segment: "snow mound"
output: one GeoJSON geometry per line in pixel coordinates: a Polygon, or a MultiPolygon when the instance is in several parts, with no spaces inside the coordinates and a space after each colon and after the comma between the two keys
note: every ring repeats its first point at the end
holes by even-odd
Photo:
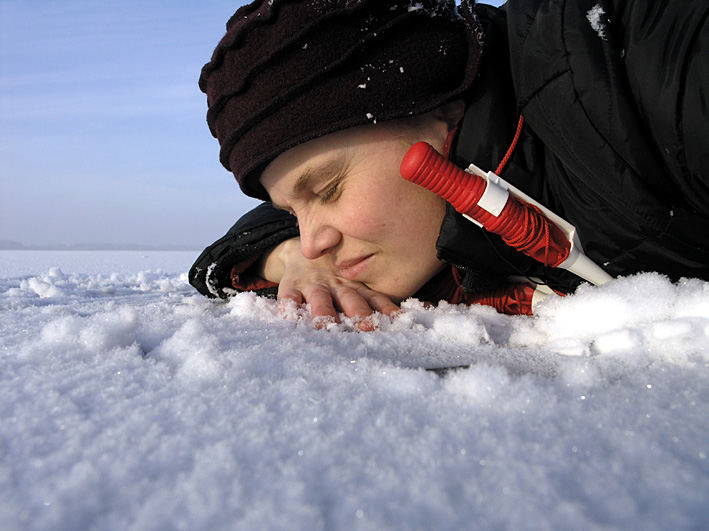
{"type": "Polygon", "coordinates": [[[535,318],[499,315],[489,308],[442,305],[431,309],[414,300],[406,301],[397,319],[376,315],[377,332],[360,333],[351,319],[318,331],[305,311],[245,293],[223,303],[196,295],[183,274],[154,271],[83,273],[55,267],[38,274],[0,278],[0,521],[1,529],[322,529],[617,528],[684,529],[709,527],[709,283],[688,279],[675,284],[653,273],[616,280],[602,287],[584,286],[573,296],[545,300],[535,318]]]}

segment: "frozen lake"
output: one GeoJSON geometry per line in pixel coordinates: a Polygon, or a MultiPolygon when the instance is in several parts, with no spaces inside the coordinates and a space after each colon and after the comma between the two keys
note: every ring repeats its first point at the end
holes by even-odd
{"type": "Polygon", "coordinates": [[[303,529],[707,529],[709,521],[709,283],[690,279],[674,284],[654,273],[618,280],[599,288],[582,287],[576,295],[544,301],[536,317],[499,315],[489,308],[446,305],[428,309],[412,299],[394,321],[380,315],[378,331],[360,334],[348,319],[328,330],[315,330],[306,311],[243,293],[226,302],[204,299],[187,284],[186,272],[198,252],[147,252],[1,251],[0,266],[0,530],[303,529]],[[423,368],[470,365],[441,375],[423,368]]]}
{"type": "Polygon", "coordinates": [[[135,273],[147,270],[161,270],[168,273],[175,273],[186,272],[197,257],[201,251],[83,251],[0,250],[0,278],[6,278],[27,275],[35,275],[47,272],[50,268],[55,267],[74,273],[97,274],[109,272],[124,273],[135,273]]]}

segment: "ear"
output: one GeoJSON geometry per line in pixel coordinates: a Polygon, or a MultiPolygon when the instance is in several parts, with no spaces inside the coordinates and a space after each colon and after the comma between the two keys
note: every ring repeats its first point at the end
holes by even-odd
{"type": "Polygon", "coordinates": [[[462,119],[465,111],[465,104],[463,100],[456,100],[447,103],[436,108],[425,115],[427,127],[425,136],[422,135],[418,140],[424,140],[431,144],[436,149],[440,151],[444,150],[445,143],[450,134],[458,125],[462,119]]]}
{"type": "Polygon", "coordinates": [[[436,113],[438,118],[446,123],[448,131],[453,130],[459,123],[462,119],[465,111],[465,104],[463,100],[454,100],[439,107],[433,112],[436,113]]]}

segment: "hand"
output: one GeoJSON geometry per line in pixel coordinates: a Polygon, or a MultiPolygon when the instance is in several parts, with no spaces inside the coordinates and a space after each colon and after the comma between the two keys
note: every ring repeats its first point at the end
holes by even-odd
{"type": "Polygon", "coordinates": [[[312,260],[305,258],[301,252],[299,238],[294,238],[283,242],[263,257],[260,267],[263,278],[279,284],[278,300],[292,300],[299,304],[310,303],[312,317],[316,319],[316,326],[322,328],[330,322],[338,322],[338,310],[350,317],[362,319],[356,324],[360,330],[369,331],[374,329],[372,322],[366,318],[376,311],[390,316],[399,311],[399,307],[386,295],[372,290],[363,284],[339,277],[328,255],[312,260]]]}

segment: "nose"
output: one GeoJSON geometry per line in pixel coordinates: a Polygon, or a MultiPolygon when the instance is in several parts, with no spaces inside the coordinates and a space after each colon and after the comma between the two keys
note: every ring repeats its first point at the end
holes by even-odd
{"type": "Polygon", "coordinates": [[[339,244],[342,236],[340,232],[333,226],[315,217],[304,222],[299,218],[300,240],[301,251],[304,257],[311,259],[316,259],[326,254],[339,244]]]}

